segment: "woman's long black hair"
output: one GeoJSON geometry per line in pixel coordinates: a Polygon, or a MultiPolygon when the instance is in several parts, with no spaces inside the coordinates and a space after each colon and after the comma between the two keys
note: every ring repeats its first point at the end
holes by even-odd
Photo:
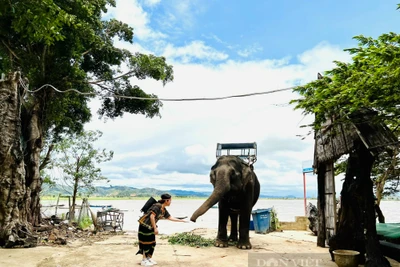
{"type": "Polygon", "coordinates": [[[166,200],[171,199],[171,195],[167,194],[162,194],[161,197],[160,201],[159,199],[158,202],[159,203],[163,204],[166,200]]]}

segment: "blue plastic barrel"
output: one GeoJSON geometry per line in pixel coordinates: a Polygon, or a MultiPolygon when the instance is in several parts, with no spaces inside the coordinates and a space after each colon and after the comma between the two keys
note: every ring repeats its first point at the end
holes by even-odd
{"type": "Polygon", "coordinates": [[[254,222],[252,220],[250,221],[249,230],[255,230],[254,227],[254,222]]]}
{"type": "Polygon", "coordinates": [[[259,233],[264,234],[268,233],[270,231],[271,215],[271,208],[267,209],[259,209],[252,211],[252,217],[253,217],[255,233],[259,233]]]}

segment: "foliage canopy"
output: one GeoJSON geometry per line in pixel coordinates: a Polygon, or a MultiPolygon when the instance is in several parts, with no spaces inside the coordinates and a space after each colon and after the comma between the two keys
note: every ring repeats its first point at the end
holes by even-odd
{"type": "Polygon", "coordinates": [[[148,97],[156,98],[155,95],[145,93],[140,87],[131,83],[141,79],[150,78],[160,81],[165,84],[173,79],[172,67],[166,63],[165,58],[131,52],[114,46],[115,41],[133,43],[133,29],[126,24],[115,19],[103,20],[102,15],[107,13],[107,7],[116,5],[115,0],[83,0],[75,1],[53,0],[24,0],[16,1],[0,0],[0,72],[21,71],[23,76],[29,81],[29,90],[33,91],[46,84],[50,84],[60,90],[75,89],[83,93],[93,93],[93,95],[80,95],[76,93],[57,93],[48,86],[34,93],[26,91],[24,97],[24,110],[28,114],[39,104],[40,116],[45,137],[51,130],[51,136],[56,139],[64,132],[74,133],[82,130],[82,125],[90,120],[90,111],[87,105],[88,99],[96,94],[103,102],[98,114],[111,118],[122,116],[124,112],[143,114],[148,117],[159,116],[160,100],[138,100],[118,98],[114,95],[148,97]]]}
{"type": "Polygon", "coordinates": [[[294,91],[299,93],[303,98],[291,101],[296,104],[296,109],[303,109],[305,114],[315,114],[315,119],[314,128],[319,128],[325,120],[325,118],[340,115],[342,119],[345,119],[358,110],[366,108],[372,109],[378,112],[378,118],[390,125],[398,125],[400,114],[399,106],[400,102],[400,35],[393,32],[379,36],[376,40],[362,35],[354,37],[358,42],[358,47],[354,48],[346,49],[353,57],[350,63],[335,61],[336,67],[331,70],[326,72],[326,76],[302,86],[295,88],[294,91]]]}
{"type": "MultiPolygon", "coordinates": [[[[400,35],[392,32],[380,36],[376,39],[362,35],[354,37],[358,42],[358,47],[346,49],[352,56],[352,61],[348,63],[336,61],[336,68],[326,72],[324,77],[293,89],[303,97],[290,102],[296,104],[296,109],[303,109],[305,114],[315,114],[313,129],[319,130],[327,118],[335,118],[335,122],[346,122],[358,111],[368,109],[376,111],[376,121],[385,123],[395,135],[399,136],[400,108],[400,35]]],[[[376,192],[379,202],[382,196],[397,193],[400,179],[399,154],[398,150],[379,155],[372,170],[371,176],[376,187],[376,192]]],[[[344,161],[336,164],[336,174],[346,171],[344,161]]]]}
{"type": "Polygon", "coordinates": [[[101,175],[101,169],[97,166],[101,163],[109,161],[113,158],[113,151],[107,151],[104,149],[98,149],[94,148],[94,144],[103,134],[99,131],[88,131],[73,135],[69,138],[63,138],[63,140],[57,144],[55,149],[56,155],[53,162],[53,166],[62,170],[63,176],[61,179],[71,188],[71,193],[76,190],[76,192],[81,188],[86,188],[88,193],[95,191],[94,182],[102,180],[107,180],[107,178],[101,175]]]}

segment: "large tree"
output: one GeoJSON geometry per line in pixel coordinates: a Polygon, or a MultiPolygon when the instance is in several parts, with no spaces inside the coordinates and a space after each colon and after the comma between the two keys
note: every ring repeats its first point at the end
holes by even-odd
{"type": "MultiPolygon", "coordinates": [[[[22,76],[18,81],[18,94],[22,107],[20,117],[20,134],[13,137],[21,141],[23,152],[24,178],[25,188],[9,187],[9,193],[16,193],[27,204],[21,207],[27,215],[26,225],[37,225],[40,221],[40,210],[39,197],[42,181],[40,175],[40,169],[45,167],[51,154],[49,150],[47,159],[40,161],[40,153],[45,142],[54,143],[58,142],[63,134],[81,132],[84,123],[90,121],[90,111],[86,102],[96,94],[103,102],[98,114],[111,118],[122,116],[124,112],[143,114],[149,118],[159,115],[160,100],[133,99],[128,97],[157,97],[154,95],[145,93],[140,87],[134,84],[134,80],[152,78],[165,84],[173,79],[172,67],[161,57],[137,53],[133,55],[130,51],[115,47],[114,43],[116,39],[132,43],[133,29],[126,24],[115,19],[103,20],[101,15],[107,12],[107,6],[115,6],[115,0],[83,0],[75,1],[53,0],[22,0],[16,1],[0,0],[0,72],[6,73],[20,71],[22,76]],[[123,74],[122,69],[128,69],[127,73],[123,74]]],[[[0,244],[9,237],[2,229],[7,228],[19,215],[15,212],[0,224],[0,244]]],[[[0,203],[0,216],[5,214],[12,203],[0,203]]],[[[0,162],[0,169],[14,167],[0,162]]],[[[9,89],[9,95],[16,93],[9,89]]],[[[9,247],[14,243],[7,241],[9,247]]]]}
{"type": "MultiPolygon", "coordinates": [[[[360,111],[371,110],[376,111],[376,116],[372,119],[371,123],[384,123],[394,130],[398,127],[400,120],[400,35],[393,33],[380,35],[377,39],[360,36],[354,37],[359,43],[357,48],[345,49],[353,55],[351,63],[336,62],[336,68],[326,72],[325,76],[304,86],[298,87],[294,90],[302,95],[301,99],[294,100],[296,108],[303,109],[305,114],[315,114],[314,129],[321,130],[327,118],[332,118],[333,123],[352,123],[357,118],[360,111]]],[[[346,181],[343,185],[342,196],[342,207],[345,212],[340,213],[338,228],[335,241],[338,245],[334,244],[330,247],[345,248],[354,241],[345,240],[349,238],[346,233],[349,229],[348,223],[354,218],[361,219],[362,224],[355,224],[352,233],[363,233],[366,228],[365,242],[367,255],[367,266],[390,266],[380,252],[375,225],[375,217],[371,175],[372,165],[376,158],[371,156],[368,151],[359,145],[355,152],[350,152],[350,159],[354,159],[352,164],[348,163],[351,168],[346,174],[346,181]],[[343,197],[347,195],[353,197],[359,196],[359,206],[354,206],[354,199],[343,197]],[[350,191],[356,187],[360,191],[350,191]],[[347,215],[353,213],[353,217],[347,215]]],[[[363,242],[364,238],[355,237],[354,244],[358,242],[363,242]]],[[[391,168],[390,164],[385,168],[391,168]]]]}

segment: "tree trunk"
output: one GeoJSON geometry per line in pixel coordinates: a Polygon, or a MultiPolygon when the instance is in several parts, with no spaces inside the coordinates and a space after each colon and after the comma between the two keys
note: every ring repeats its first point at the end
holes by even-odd
{"type": "Polygon", "coordinates": [[[398,148],[395,148],[391,153],[391,160],[390,164],[384,173],[375,181],[377,204],[379,206],[382,199],[385,186],[387,179],[388,181],[389,176],[391,176],[395,170],[398,164],[398,157],[397,159],[398,152],[398,148]]]}
{"type": "Polygon", "coordinates": [[[39,226],[41,221],[40,204],[40,194],[42,183],[39,167],[40,165],[40,154],[42,147],[42,132],[40,124],[39,113],[40,111],[39,104],[35,104],[31,111],[31,114],[27,114],[27,127],[23,129],[25,130],[24,134],[26,142],[25,154],[26,174],[26,187],[30,194],[30,198],[28,200],[30,207],[30,212],[28,215],[28,221],[34,226],[39,226]]]}
{"type": "Polygon", "coordinates": [[[24,160],[21,143],[21,106],[18,88],[18,82],[20,77],[20,73],[14,73],[9,76],[7,81],[0,81],[0,179],[0,246],[9,248],[18,246],[27,247],[33,247],[37,245],[37,238],[32,235],[32,226],[28,221],[28,216],[30,209],[28,204],[29,194],[29,190],[26,190],[25,177],[24,160]]]}
{"type": "Polygon", "coordinates": [[[389,267],[390,265],[381,252],[378,238],[376,230],[376,224],[373,189],[373,184],[370,176],[374,158],[362,143],[357,148],[355,152],[350,153],[348,161],[345,179],[341,193],[341,206],[339,212],[339,218],[337,230],[337,234],[329,241],[331,256],[333,251],[337,249],[347,249],[359,251],[362,264],[365,260],[364,256],[366,252],[366,259],[365,266],[372,267],[389,267]]]}
{"type": "Polygon", "coordinates": [[[376,214],[378,215],[378,219],[379,223],[385,223],[385,218],[378,204],[375,203],[374,207],[375,209],[376,214]]]}
{"type": "Polygon", "coordinates": [[[360,160],[360,164],[361,168],[358,168],[357,177],[360,181],[361,189],[360,191],[364,206],[364,227],[366,231],[366,256],[367,260],[365,266],[368,267],[387,267],[391,266],[387,259],[383,255],[380,246],[379,240],[377,235],[376,226],[375,207],[375,203],[373,191],[373,183],[370,177],[373,163],[375,158],[370,154],[368,150],[364,145],[360,145],[359,149],[356,151],[358,155],[360,160]]]}
{"type": "MultiPolygon", "coordinates": [[[[78,189],[79,177],[76,176],[74,179],[73,193],[72,200],[72,205],[69,218],[70,222],[71,223],[75,218],[76,199],[78,189]]],[[[78,161],[79,163],[79,160],[78,161]]]]}
{"type": "Polygon", "coordinates": [[[375,183],[376,189],[376,195],[377,201],[377,205],[380,205],[380,203],[382,199],[384,187],[386,181],[378,181],[375,183]]]}
{"type": "Polygon", "coordinates": [[[364,207],[361,197],[358,192],[360,185],[360,180],[356,180],[356,170],[360,168],[358,155],[355,153],[350,153],[347,163],[345,178],[342,187],[340,199],[340,208],[338,214],[337,233],[329,241],[329,250],[333,261],[333,251],[337,249],[342,249],[355,250],[360,252],[360,261],[365,262],[365,247],[363,226],[362,213],[362,207],[364,207]]]}

